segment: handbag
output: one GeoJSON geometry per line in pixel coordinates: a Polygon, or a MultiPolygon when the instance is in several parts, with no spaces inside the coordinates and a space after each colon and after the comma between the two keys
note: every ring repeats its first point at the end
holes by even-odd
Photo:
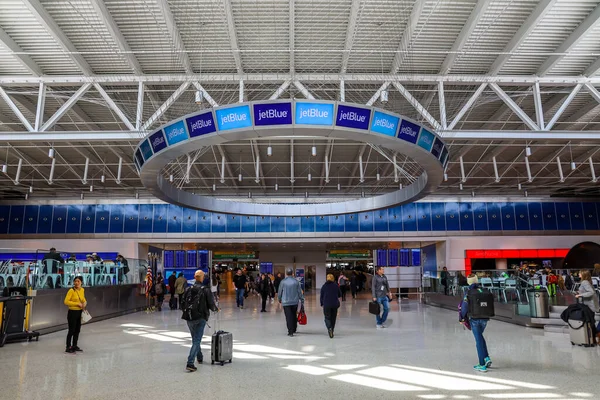
{"type": "Polygon", "coordinates": [[[307,317],[304,309],[304,305],[302,305],[299,313],[298,314],[298,324],[301,325],[306,325],[307,323],[307,317]]]}
{"type": "Polygon", "coordinates": [[[375,315],[380,315],[381,312],[380,305],[377,301],[373,301],[369,302],[369,313],[375,315]]]}
{"type": "MultiPolygon", "coordinates": [[[[82,309],[81,319],[81,323],[84,324],[90,321],[92,318],[91,314],[85,309],[83,311],[82,309]]],[[[78,293],[76,292],[77,295],[81,303],[81,299],[78,293]]]]}

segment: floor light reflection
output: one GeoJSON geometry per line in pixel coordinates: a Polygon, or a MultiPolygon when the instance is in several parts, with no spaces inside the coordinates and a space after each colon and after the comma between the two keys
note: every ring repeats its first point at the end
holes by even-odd
{"type": "Polygon", "coordinates": [[[311,375],[325,375],[330,373],[335,372],[335,371],[328,369],[314,366],[302,365],[291,365],[283,369],[287,369],[293,371],[305,373],[311,375]]]}
{"type": "Polygon", "coordinates": [[[359,385],[387,391],[427,391],[429,389],[390,381],[353,374],[343,374],[330,377],[335,380],[359,385]]]}

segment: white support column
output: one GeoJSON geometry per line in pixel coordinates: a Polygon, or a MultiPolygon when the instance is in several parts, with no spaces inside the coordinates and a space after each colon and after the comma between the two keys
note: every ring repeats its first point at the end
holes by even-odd
{"type": "Polygon", "coordinates": [[[289,0],[289,21],[288,19],[289,27],[288,26],[289,38],[288,44],[289,48],[290,68],[289,70],[292,78],[294,77],[295,71],[295,56],[294,52],[295,46],[295,0],[289,0]]]}
{"type": "Polygon", "coordinates": [[[56,112],[53,116],[48,119],[45,124],[41,127],[40,132],[46,131],[54,125],[63,115],[69,111],[72,107],[87,91],[91,87],[92,83],[85,83],[82,87],[65,102],[56,112]]]}
{"type": "Polygon", "coordinates": [[[290,85],[291,84],[291,80],[285,80],[269,99],[270,100],[275,100],[279,98],[287,89],[290,85]]]}
{"type": "Polygon", "coordinates": [[[564,183],[564,174],[562,169],[562,165],[561,162],[560,157],[556,157],[556,159],[559,175],[561,184],[563,181],[564,183]]]}
{"type": "Polygon", "coordinates": [[[534,82],[533,90],[534,102],[536,114],[537,122],[538,125],[541,130],[545,130],[544,114],[542,101],[541,100],[541,96],[540,85],[538,81],[534,82]]]}
{"type": "Polygon", "coordinates": [[[35,131],[39,131],[43,123],[45,105],[46,93],[46,84],[43,82],[39,83],[38,98],[36,113],[35,126],[35,131]]]}
{"type": "Polygon", "coordinates": [[[140,131],[142,128],[143,120],[144,98],[144,91],[145,89],[144,84],[141,80],[138,84],[138,97],[137,101],[136,120],[136,131],[140,131]]]}
{"type": "MultiPolygon", "coordinates": [[[[20,183],[20,178],[22,169],[23,159],[21,158],[19,158],[17,169],[14,182],[15,185],[19,185],[20,183]]],[[[591,161],[591,158],[590,159],[591,161]]]]}
{"type": "Polygon", "coordinates": [[[445,101],[444,84],[442,81],[438,82],[438,97],[439,101],[440,119],[442,129],[445,130],[447,129],[447,123],[446,108],[445,101]]]}
{"type": "Polygon", "coordinates": [[[464,165],[463,156],[460,156],[459,159],[460,168],[461,176],[461,182],[464,183],[465,183],[467,179],[465,173],[465,169],[464,165]]]}
{"type": "Polygon", "coordinates": [[[244,82],[241,78],[239,81],[239,103],[243,103],[244,101],[244,82]]]}
{"type": "Polygon", "coordinates": [[[398,168],[397,163],[397,156],[395,153],[393,156],[393,162],[394,178],[394,182],[397,183],[399,182],[398,168]]]}
{"type": "Polygon", "coordinates": [[[131,123],[128,118],[123,112],[116,104],[114,101],[106,92],[100,85],[99,83],[94,83],[95,90],[97,90],[107,103],[107,104],[117,115],[126,126],[129,130],[133,131],[137,129],[131,123]]]}
{"type": "Polygon", "coordinates": [[[507,105],[530,129],[534,130],[538,130],[540,129],[536,124],[506,93],[499,87],[497,83],[490,83],[489,85],[494,91],[507,105]]]}
{"type": "Polygon", "coordinates": [[[48,180],[48,184],[51,185],[53,184],[53,179],[55,170],[56,158],[56,157],[52,159],[52,160],[50,172],[48,180]]]}
{"type": "Polygon", "coordinates": [[[225,163],[226,161],[224,156],[222,156],[221,158],[221,162],[220,179],[220,183],[223,184],[225,183],[225,163]]]}
{"type": "Polygon", "coordinates": [[[121,157],[119,157],[119,161],[118,166],[116,183],[118,184],[122,184],[121,183],[122,168],[123,162],[123,158],[121,157]]]}
{"type": "Polygon", "coordinates": [[[345,102],[345,81],[342,79],[340,82],[340,100],[341,102],[345,102]]]}
{"type": "Polygon", "coordinates": [[[146,122],[143,126],[141,130],[145,131],[157,121],[168,109],[185,91],[189,87],[190,82],[184,82],[159,108],[146,122]]]}
{"type": "Polygon", "coordinates": [[[484,90],[488,83],[482,83],[461,109],[450,124],[447,129],[450,130],[454,129],[454,128],[467,111],[472,107],[474,103],[484,90]]]}
{"type": "Polygon", "coordinates": [[[437,130],[441,130],[441,126],[435,118],[419,103],[417,99],[413,97],[411,93],[401,84],[397,82],[391,82],[396,88],[414,108],[418,111],[421,116],[423,116],[432,127],[437,130]]]}
{"type": "Polygon", "coordinates": [[[294,141],[292,138],[290,141],[290,182],[293,184],[295,182],[294,165],[294,141]]]}
{"type": "Polygon", "coordinates": [[[359,155],[359,181],[360,183],[364,183],[364,177],[363,160],[363,156],[362,151],[359,155]]]}
{"type": "Polygon", "coordinates": [[[578,83],[559,108],[553,117],[546,126],[544,130],[551,130],[554,125],[569,105],[579,92],[583,85],[578,83]]]}
{"type": "Polygon", "coordinates": [[[495,156],[493,157],[492,158],[493,165],[495,180],[495,182],[498,183],[500,182],[500,179],[498,171],[497,161],[495,156]]]}
{"type": "Polygon", "coordinates": [[[525,163],[528,180],[526,181],[529,183],[533,182],[533,180],[530,167],[529,158],[527,157],[525,157],[525,163]]]}
{"type": "Polygon", "coordinates": [[[592,156],[591,158],[590,156],[589,160],[590,170],[592,178],[592,182],[596,183],[597,182],[597,178],[595,172],[592,156]]]}
{"type": "Polygon", "coordinates": [[[190,183],[190,176],[192,165],[192,159],[190,154],[187,155],[186,171],[184,179],[186,184],[190,183]]]}
{"type": "Polygon", "coordinates": [[[90,158],[88,157],[86,157],[85,162],[84,172],[82,180],[82,184],[86,185],[87,184],[87,180],[89,169],[90,158]]]}
{"type": "Polygon", "coordinates": [[[302,83],[296,80],[295,82],[294,80],[294,84],[306,99],[315,99],[315,98],[302,83]]]}
{"type": "Polygon", "coordinates": [[[326,151],[324,163],[325,163],[325,183],[329,183],[330,181],[329,177],[330,171],[329,156],[326,151]]]}
{"type": "Polygon", "coordinates": [[[29,132],[33,132],[34,130],[30,123],[28,121],[20,110],[4,90],[1,86],[0,88],[0,95],[18,118],[25,127],[29,132]]]}
{"type": "Polygon", "coordinates": [[[255,183],[260,183],[260,155],[258,154],[256,154],[255,167],[255,183]]]}

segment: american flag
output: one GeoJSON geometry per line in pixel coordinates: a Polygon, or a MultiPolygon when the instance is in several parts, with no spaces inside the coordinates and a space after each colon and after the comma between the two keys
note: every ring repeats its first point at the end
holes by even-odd
{"type": "Polygon", "coordinates": [[[146,297],[149,297],[153,282],[153,280],[152,269],[148,267],[145,281],[146,283],[146,297]]]}

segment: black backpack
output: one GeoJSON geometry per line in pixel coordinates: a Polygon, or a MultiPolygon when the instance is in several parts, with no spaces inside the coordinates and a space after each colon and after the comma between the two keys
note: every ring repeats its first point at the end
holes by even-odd
{"type": "Polygon", "coordinates": [[[184,293],[183,298],[182,311],[183,309],[182,319],[189,321],[198,320],[202,318],[201,307],[201,302],[204,301],[204,294],[203,285],[201,288],[195,285],[187,288],[184,293]]]}
{"type": "Polygon", "coordinates": [[[468,312],[470,317],[476,319],[488,319],[495,316],[494,305],[494,294],[482,288],[469,290],[467,294],[468,308],[468,312]]]}

